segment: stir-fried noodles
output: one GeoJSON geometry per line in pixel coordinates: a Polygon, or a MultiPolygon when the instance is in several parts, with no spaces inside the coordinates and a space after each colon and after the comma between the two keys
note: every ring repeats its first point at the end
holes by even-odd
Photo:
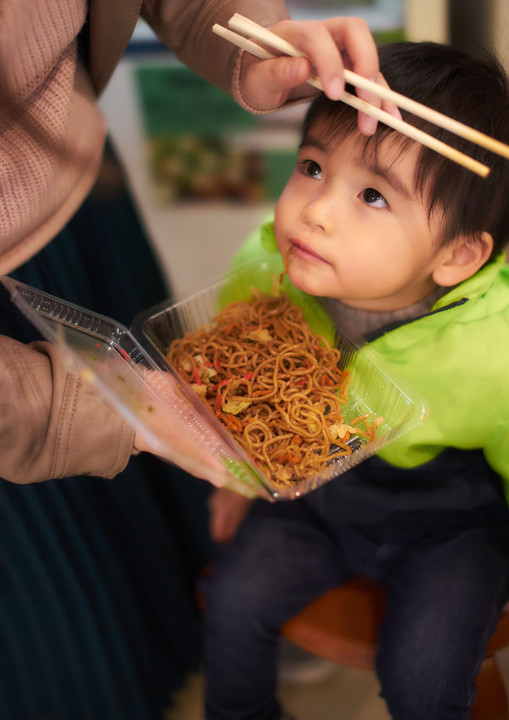
{"type": "Polygon", "coordinates": [[[172,342],[167,358],[255,461],[276,483],[284,485],[316,475],[333,459],[350,454],[352,450],[347,443],[352,433],[370,438],[376,434],[376,424],[370,424],[364,416],[345,424],[342,410],[348,398],[349,372],[339,369],[340,351],[331,347],[325,338],[312,333],[299,306],[292,304],[287,295],[267,296],[255,293],[249,302],[240,301],[232,303],[219,312],[212,322],[172,342]]]}

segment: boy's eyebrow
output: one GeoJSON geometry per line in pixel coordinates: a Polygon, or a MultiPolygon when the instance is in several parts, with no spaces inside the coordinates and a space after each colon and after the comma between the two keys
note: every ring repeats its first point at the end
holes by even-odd
{"type": "MultiPolygon", "coordinates": [[[[410,200],[415,200],[415,194],[402,181],[396,172],[391,169],[391,167],[382,165],[376,156],[373,153],[370,158],[365,155],[358,162],[358,167],[366,170],[379,177],[392,186],[395,191],[410,200]]],[[[306,135],[300,144],[300,148],[307,146],[315,148],[322,152],[327,152],[329,144],[311,135],[306,135]]]]}
{"type": "Polygon", "coordinates": [[[415,194],[409,190],[405,184],[394,170],[388,166],[385,166],[380,163],[377,158],[372,158],[371,161],[367,161],[363,166],[374,175],[377,175],[387,182],[397,192],[410,200],[415,200],[415,194]]]}
{"type": "Polygon", "coordinates": [[[378,158],[374,156],[370,158],[364,158],[363,163],[359,162],[359,166],[378,176],[389,184],[396,192],[410,200],[415,200],[415,195],[400,178],[397,172],[393,171],[391,167],[382,165],[379,161],[378,158]]]}
{"type": "Polygon", "coordinates": [[[325,153],[327,149],[327,145],[318,139],[312,136],[306,135],[302,140],[299,146],[299,150],[303,147],[308,146],[313,147],[325,153]]]}

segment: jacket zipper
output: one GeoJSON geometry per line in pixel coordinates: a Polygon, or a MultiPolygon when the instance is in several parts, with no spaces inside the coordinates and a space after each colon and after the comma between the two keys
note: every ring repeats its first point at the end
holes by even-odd
{"type": "Polygon", "coordinates": [[[470,299],[466,297],[433,311],[428,312],[407,320],[396,321],[375,330],[364,337],[367,342],[372,342],[387,333],[407,324],[410,324],[420,319],[458,307],[466,303],[470,299]]]}

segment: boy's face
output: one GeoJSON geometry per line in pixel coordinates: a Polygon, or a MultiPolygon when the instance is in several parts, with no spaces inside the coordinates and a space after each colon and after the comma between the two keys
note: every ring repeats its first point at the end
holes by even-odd
{"type": "Polygon", "coordinates": [[[283,257],[290,247],[288,258],[288,275],[293,284],[309,294],[335,298],[353,307],[377,311],[389,311],[413,304],[437,288],[431,274],[444,260],[448,250],[436,248],[440,225],[436,217],[429,218],[423,199],[414,191],[414,171],[418,146],[398,155],[385,140],[376,157],[370,152],[363,157],[362,149],[355,145],[356,133],[337,143],[325,143],[318,123],[311,130],[299,153],[296,166],[276,206],[275,231],[279,249],[283,257]]]}

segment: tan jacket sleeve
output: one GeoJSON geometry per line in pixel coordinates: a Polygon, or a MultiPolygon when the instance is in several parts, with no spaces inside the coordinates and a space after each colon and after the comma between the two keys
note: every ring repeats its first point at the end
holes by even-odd
{"type": "Polygon", "coordinates": [[[283,0],[217,0],[213,3],[209,0],[145,0],[142,9],[142,15],[158,35],[162,41],[168,45],[182,62],[212,83],[231,93],[235,62],[238,52],[236,48],[212,32],[212,27],[216,22],[226,27],[229,19],[236,11],[265,26],[270,26],[290,16],[283,0]]]}
{"type": "Polygon", "coordinates": [[[85,474],[112,478],[125,467],[133,450],[134,434],[130,427],[93,387],[70,372],[56,347],[48,343],[42,342],[25,345],[5,336],[0,336],[0,477],[15,483],[37,482],[51,478],[85,474]]]}

